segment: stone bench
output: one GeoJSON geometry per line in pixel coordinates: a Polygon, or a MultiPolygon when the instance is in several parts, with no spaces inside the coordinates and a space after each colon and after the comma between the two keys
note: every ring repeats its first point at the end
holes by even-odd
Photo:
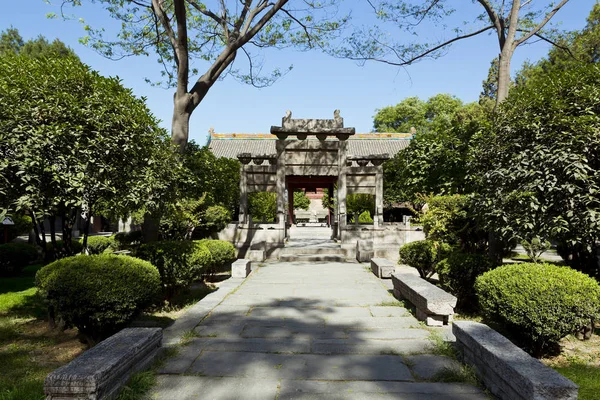
{"type": "Polygon", "coordinates": [[[532,357],[494,330],[483,324],[469,321],[455,321],[452,328],[453,333],[456,337],[456,344],[462,355],[464,362],[474,367],[477,374],[491,393],[500,399],[521,400],[563,400],[578,399],[578,387],[571,381],[532,357]]]}
{"type": "Polygon", "coordinates": [[[401,300],[406,299],[416,307],[416,315],[418,320],[425,321],[428,326],[438,326],[447,325],[452,319],[457,300],[456,297],[448,293],[418,276],[405,272],[392,273],[393,291],[395,297],[401,300]]]}
{"type": "Polygon", "coordinates": [[[93,400],[108,399],[115,397],[132,374],[148,367],[158,354],[161,345],[162,333],[161,328],[126,328],[98,344],[67,364],[50,373],[46,378],[44,384],[44,389],[46,400],[79,399],[93,400]]]}
{"type": "Polygon", "coordinates": [[[239,259],[232,263],[232,278],[245,278],[250,274],[251,270],[251,260],[247,259],[239,259]]]}
{"type": "Polygon", "coordinates": [[[384,258],[371,258],[371,269],[374,274],[380,279],[387,278],[391,278],[393,273],[395,272],[396,266],[393,262],[388,260],[384,258]]]}

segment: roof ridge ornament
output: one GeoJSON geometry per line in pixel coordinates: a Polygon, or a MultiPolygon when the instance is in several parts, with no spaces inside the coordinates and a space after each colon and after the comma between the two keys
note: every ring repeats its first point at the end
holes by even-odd
{"type": "Polygon", "coordinates": [[[329,136],[335,136],[339,140],[347,140],[349,136],[355,134],[355,128],[344,128],[344,124],[343,119],[340,115],[340,110],[336,109],[334,112],[334,119],[291,119],[292,113],[289,109],[283,118],[281,127],[271,126],[271,133],[277,136],[279,140],[286,140],[290,135],[295,136],[300,140],[305,140],[309,136],[316,136],[319,140],[323,141],[329,136]]]}

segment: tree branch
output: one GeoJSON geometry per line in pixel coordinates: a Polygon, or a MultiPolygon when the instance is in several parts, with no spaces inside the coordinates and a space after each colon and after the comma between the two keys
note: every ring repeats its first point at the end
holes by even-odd
{"type": "Polygon", "coordinates": [[[506,36],[506,42],[511,46],[513,50],[519,45],[516,42],[515,37],[518,26],[519,18],[520,4],[520,0],[513,0],[513,2],[509,17],[509,21],[508,32],[506,36]]]}
{"type": "Polygon", "coordinates": [[[241,27],[243,24],[246,18],[248,12],[252,3],[252,0],[245,0],[243,3],[243,8],[237,21],[235,22],[234,27],[234,34],[239,35],[241,27]]]}
{"type": "Polygon", "coordinates": [[[216,22],[223,27],[224,33],[226,38],[229,38],[229,31],[226,18],[220,17],[204,7],[200,6],[195,0],[185,0],[198,11],[204,15],[212,19],[216,22]]]}
{"type": "MultiPolygon", "coordinates": [[[[465,35],[459,36],[438,45],[406,61],[403,60],[402,62],[398,63],[393,62],[375,58],[349,58],[356,60],[373,60],[383,62],[392,65],[399,66],[403,66],[408,65],[419,59],[420,59],[444,47],[449,45],[454,42],[471,37],[473,37],[495,27],[491,25],[489,26],[474,32],[465,35]]],[[[396,54],[397,57],[400,58],[397,52],[393,49],[392,49],[396,54]]]]}
{"type": "MultiPolygon", "coordinates": [[[[241,46],[254,37],[264,26],[289,0],[278,0],[263,16],[255,25],[246,32],[245,31],[244,35],[237,41],[240,42],[239,46],[241,46]]],[[[266,5],[267,4],[265,0],[266,5]]]]}
{"type": "Polygon", "coordinates": [[[527,40],[532,36],[537,34],[550,20],[562,7],[570,0],[562,0],[559,4],[552,9],[541,22],[528,33],[522,37],[515,41],[515,47],[516,47],[527,40]]]}
{"type": "Polygon", "coordinates": [[[286,9],[282,8],[281,9],[282,13],[283,12],[287,15],[299,25],[301,26],[305,33],[307,37],[309,49],[313,47],[313,45],[310,34],[306,25],[305,25],[288,11],[286,9]]]}
{"type": "Polygon", "coordinates": [[[152,5],[151,7],[154,14],[158,19],[163,27],[172,47],[174,58],[177,64],[179,63],[179,55],[177,49],[177,45],[175,33],[172,29],[171,25],[167,16],[162,8],[159,0],[152,0],[152,5]]]}
{"type": "MultiPolygon", "coordinates": [[[[562,45],[544,36],[543,37],[540,33],[536,33],[533,35],[544,41],[568,53],[572,58],[577,60],[577,57],[572,53],[570,48],[567,46],[562,45]]],[[[518,29],[519,32],[529,32],[527,31],[522,29],[518,29]]]]}
{"type": "Polygon", "coordinates": [[[179,58],[177,72],[177,92],[178,96],[184,96],[187,92],[189,76],[189,60],[188,47],[187,20],[186,9],[184,0],[175,0],[174,3],[175,15],[177,26],[177,50],[179,58]]]}
{"type": "Polygon", "coordinates": [[[253,10],[251,10],[249,15],[241,31],[241,34],[244,35],[247,33],[255,17],[266,8],[269,4],[267,0],[261,0],[253,10]]]}
{"type": "Polygon", "coordinates": [[[497,32],[498,39],[501,49],[504,45],[505,41],[504,30],[500,18],[493,8],[492,4],[487,0],[477,0],[483,7],[488,15],[489,18],[494,27],[497,32]]]}

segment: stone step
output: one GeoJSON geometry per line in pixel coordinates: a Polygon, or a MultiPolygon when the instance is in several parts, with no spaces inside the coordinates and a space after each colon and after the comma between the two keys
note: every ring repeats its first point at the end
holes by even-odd
{"type": "Polygon", "coordinates": [[[339,247],[287,247],[281,250],[280,256],[285,255],[315,255],[320,254],[335,255],[339,255],[348,256],[350,252],[349,249],[343,249],[339,247]]]}
{"type": "Polygon", "coordinates": [[[221,377],[174,375],[158,375],[157,384],[152,390],[152,398],[162,400],[198,398],[200,392],[203,398],[218,399],[236,399],[241,398],[251,400],[276,399],[327,399],[344,400],[397,399],[426,400],[432,399],[441,400],[483,400],[488,398],[479,388],[459,383],[384,381],[373,381],[359,380],[337,381],[282,379],[263,377],[221,377]]]}
{"type": "Polygon", "coordinates": [[[280,255],[279,261],[284,262],[346,262],[346,257],[342,255],[327,253],[329,254],[296,254],[280,255]]]}

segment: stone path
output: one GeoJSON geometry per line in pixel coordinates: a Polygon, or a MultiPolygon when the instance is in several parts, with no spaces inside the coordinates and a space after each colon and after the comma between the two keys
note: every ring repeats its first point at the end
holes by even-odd
{"type": "Polygon", "coordinates": [[[455,361],[428,353],[431,349],[430,332],[422,327],[411,314],[391,297],[385,287],[363,265],[355,263],[271,263],[257,269],[239,288],[224,299],[194,330],[197,336],[179,348],[178,355],[168,360],[159,372],[158,383],[151,398],[163,399],[370,399],[374,397],[384,399],[486,399],[481,390],[465,384],[428,382],[431,378],[445,368],[458,368],[455,361]]]}

